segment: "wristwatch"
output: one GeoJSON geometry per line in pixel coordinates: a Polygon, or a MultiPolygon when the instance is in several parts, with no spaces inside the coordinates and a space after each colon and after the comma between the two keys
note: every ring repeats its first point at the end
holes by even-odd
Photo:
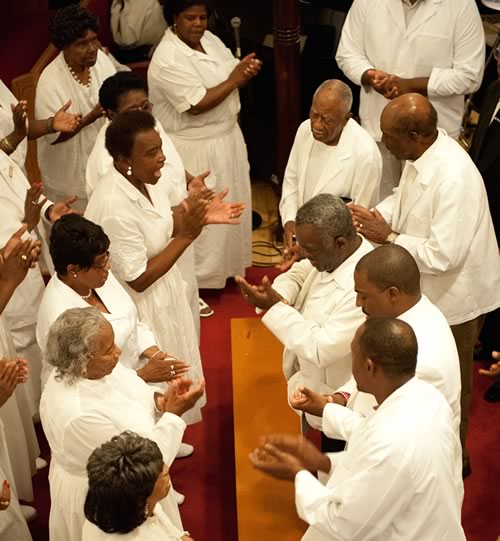
{"type": "Polygon", "coordinates": [[[392,231],[391,232],[386,238],[385,241],[386,245],[387,243],[394,244],[394,243],[399,235],[399,233],[392,231]]]}

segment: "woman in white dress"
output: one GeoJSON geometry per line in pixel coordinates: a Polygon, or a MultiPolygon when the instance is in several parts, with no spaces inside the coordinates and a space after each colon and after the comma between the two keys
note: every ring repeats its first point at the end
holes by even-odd
{"type": "Polygon", "coordinates": [[[97,37],[98,21],[90,12],[78,5],[71,5],[58,11],[50,25],[49,31],[52,42],[61,52],[43,71],[39,79],[36,90],[35,113],[37,118],[45,118],[53,116],[67,101],[71,99],[70,111],[82,116],[77,129],[70,133],[56,133],[44,137],[38,141],[38,161],[47,194],[50,199],[57,200],[72,195],[78,196],[78,208],[84,209],[87,201],[85,186],[85,169],[87,160],[98,132],[104,122],[103,111],[98,102],[98,92],[103,80],[117,72],[107,55],[99,49],[100,45],[97,37]]]}
{"type": "MultiPolygon", "coordinates": [[[[74,214],[64,216],[53,225],[50,238],[50,252],[56,272],[47,285],[38,311],[37,326],[37,340],[42,352],[45,352],[47,338],[51,325],[61,313],[68,309],[95,306],[113,326],[115,341],[121,351],[120,362],[128,368],[135,370],[142,379],[149,383],[160,383],[182,376],[189,370],[189,366],[161,351],[156,344],[156,340],[149,327],[138,319],[137,309],[131,298],[110,271],[109,258],[109,239],[100,226],[80,216],[74,214]]],[[[42,374],[42,385],[46,382],[52,368],[44,358],[42,374]]]]}
{"type": "MultiPolygon", "coordinates": [[[[110,260],[115,274],[126,288],[137,305],[140,318],[149,325],[158,341],[159,347],[191,365],[191,377],[196,380],[203,375],[197,337],[185,290],[185,284],[176,264],[179,257],[201,232],[203,226],[208,223],[237,224],[244,207],[239,203],[223,203],[224,193],[217,195],[209,202],[197,197],[190,197],[172,211],[167,180],[160,174],[165,161],[160,137],[155,128],[155,120],[149,113],[142,111],[128,111],[117,116],[106,131],[106,147],[114,160],[114,168],[97,186],[89,202],[86,213],[87,218],[101,225],[110,239],[110,260]]],[[[205,402],[204,398],[191,413],[188,425],[201,420],[201,407],[205,402]]]]}
{"type": "Polygon", "coordinates": [[[88,459],[87,468],[89,487],[85,502],[85,520],[82,541],[193,541],[189,534],[173,525],[162,509],[160,503],[168,494],[171,488],[169,469],[164,462],[160,449],[155,442],[131,432],[124,432],[95,450],[88,459]]]}
{"type": "MultiPolygon", "coordinates": [[[[155,105],[155,114],[169,134],[188,171],[211,171],[205,182],[208,187],[218,192],[228,187],[232,199],[243,202],[251,209],[251,195],[249,169],[246,147],[238,122],[240,106],[238,90],[257,74],[261,64],[253,53],[238,62],[220,39],[207,30],[208,2],[201,0],[171,0],[165,3],[165,15],[170,26],[153,55],[148,71],[148,80],[151,100],[155,105]]],[[[246,212],[239,227],[206,227],[195,244],[195,261],[199,288],[223,288],[228,277],[244,274],[245,268],[251,266],[251,214],[246,212]]]]}
{"type": "MultiPolygon", "coordinates": [[[[132,110],[142,110],[152,113],[153,106],[149,101],[146,83],[143,77],[133,72],[120,72],[106,79],[99,91],[99,100],[110,122],[120,113],[132,110]]],[[[162,140],[162,150],[166,158],[162,174],[167,180],[170,191],[169,198],[173,206],[179,205],[184,198],[190,193],[195,194],[206,188],[203,174],[195,177],[185,170],[183,163],[172,142],[157,119],[155,119],[157,129],[162,140]]],[[[86,174],[86,180],[87,194],[89,198],[96,186],[107,173],[113,169],[113,160],[105,146],[105,133],[109,122],[105,123],[99,133],[87,163],[86,174]]],[[[192,244],[185,251],[179,259],[177,264],[187,287],[186,291],[192,312],[196,330],[199,339],[200,327],[200,309],[198,291],[194,265],[194,250],[192,244]]]]}
{"type": "MultiPolygon", "coordinates": [[[[81,541],[84,518],[83,509],[87,486],[86,466],[88,458],[94,449],[125,430],[132,430],[156,442],[161,450],[164,462],[169,466],[175,458],[186,425],[180,416],[197,402],[204,392],[204,380],[192,386],[191,381],[174,380],[167,395],[147,385],[134,371],[126,369],[119,361],[120,350],[115,344],[112,326],[96,308],[71,308],[59,316],[49,331],[46,354],[47,360],[54,368],[43,391],[40,412],[43,426],[52,454],[49,476],[51,503],[49,531],[51,541],[81,541]]],[[[182,526],[175,498],[172,493],[162,501],[162,506],[170,520],[181,530],[182,526]]]]}
{"type": "MultiPolygon", "coordinates": [[[[31,476],[36,472],[35,460],[40,454],[28,401],[28,394],[25,385],[17,385],[9,391],[7,382],[2,375],[0,386],[0,467],[8,477],[14,496],[31,502],[33,495],[31,476]]],[[[20,240],[26,231],[26,224],[11,237],[0,251],[0,358],[15,359],[17,355],[10,333],[1,315],[15,290],[25,278],[31,266],[39,258],[39,243],[30,238],[20,240]]],[[[13,509],[0,518],[0,531],[2,539],[11,539],[8,535],[12,534],[12,539],[30,539],[30,537],[22,537],[26,532],[24,520],[14,497],[13,509]],[[19,533],[20,537],[15,537],[19,533]]],[[[34,515],[34,509],[24,506],[27,515],[34,515]]],[[[18,360],[17,364],[27,367],[26,361],[18,360]]],[[[26,382],[24,377],[17,382],[26,382]]]]}

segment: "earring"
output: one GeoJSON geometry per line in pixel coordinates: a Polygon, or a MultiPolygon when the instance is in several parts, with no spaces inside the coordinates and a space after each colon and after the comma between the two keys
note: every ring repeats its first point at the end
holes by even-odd
{"type": "Polygon", "coordinates": [[[129,166],[126,172],[126,175],[130,177],[132,174],[132,170],[131,166],[129,166]]]}
{"type": "Polygon", "coordinates": [[[148,508],[148,504],[146,503],[145,507],[144,516],[146,518],[148,518],[149,512],[148,508]]]}
{"type": "Polygon", "coordinates": [[[75,278],[77,278],[78,274],[77,276],[77,273],[73,273],[72,276],[75,278]]]}

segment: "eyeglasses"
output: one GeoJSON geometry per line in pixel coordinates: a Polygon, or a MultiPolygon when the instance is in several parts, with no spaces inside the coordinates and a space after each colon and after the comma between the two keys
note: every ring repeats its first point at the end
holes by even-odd
{"type": "Polygon", "coordinates": [[[93,268],[99,270],[105,270],[109,263],[109,257],[110,259],[109,252],[106,252],[106,255],[103,262],[98,264],[93,264],[91,268],[93,268]]]}

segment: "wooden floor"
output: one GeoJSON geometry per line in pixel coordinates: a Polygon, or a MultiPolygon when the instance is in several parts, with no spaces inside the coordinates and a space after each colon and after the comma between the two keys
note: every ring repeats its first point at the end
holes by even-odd
{"type": "Polygon", "coordinates": [[[279,227],[278,201],[276,196],[270,183],[259,180],[252,180],[252,208],[262,216],[262,223],[260,227],[253,231],[252,239],[253,243],[253,253],[252,260],[254,266],[273,266],[281,261],[281,253],[282,243],[276,244],[276,231],[279,227]]]}

